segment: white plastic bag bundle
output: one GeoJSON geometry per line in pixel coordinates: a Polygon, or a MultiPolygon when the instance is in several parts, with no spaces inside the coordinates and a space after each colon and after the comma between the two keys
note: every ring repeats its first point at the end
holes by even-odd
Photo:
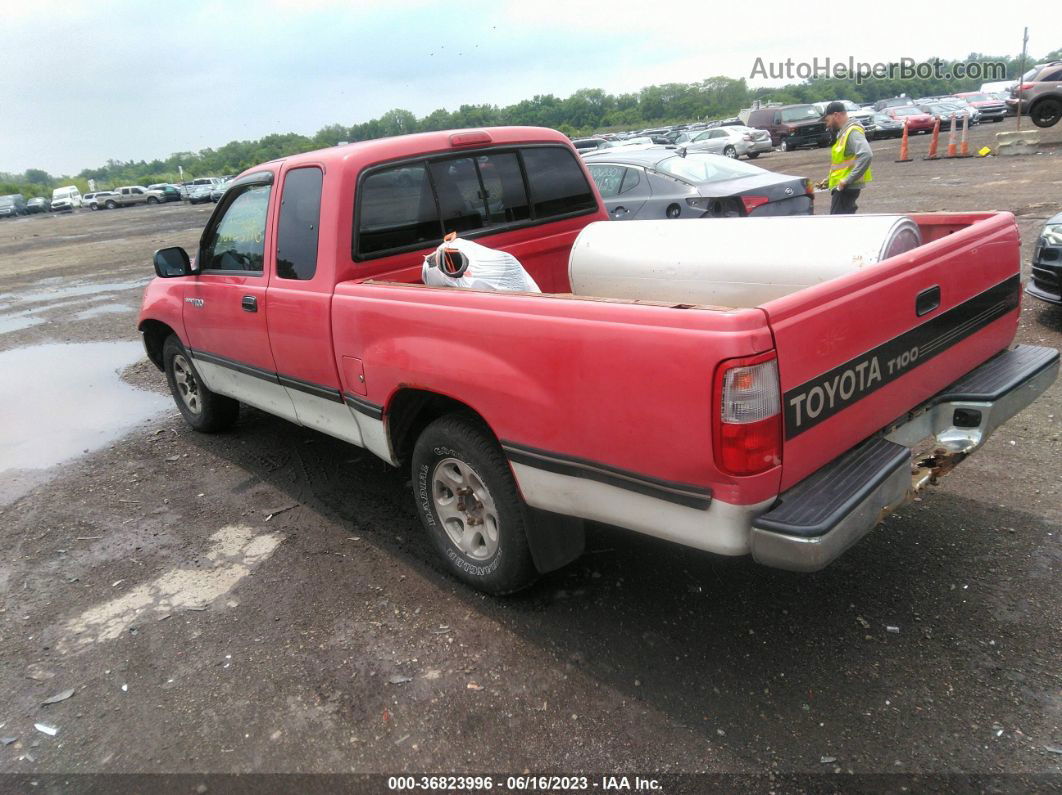
{"type": "Polygon", "coordinates": [[[505,291],[542,292],[534,280],[524,269],[518,259],[505,252],[488,248],[471,241],[450,236],[431,254],[425,257],[422,269],[422,280],[425,285],[456,287],[471,289],[505,291]]]}

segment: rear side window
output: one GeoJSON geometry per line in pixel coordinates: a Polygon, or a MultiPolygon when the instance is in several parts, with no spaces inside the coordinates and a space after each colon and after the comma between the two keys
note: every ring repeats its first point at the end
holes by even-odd
{"type": "Polygon", "coordinates": [[[378,171],[368,176],[360,187],[358,205],[360,216],[358,227],[358,255],[371,255],[394,250],[422,247],[434,241],[441,240],[443,235],[439,214],[425,165],[421,163],[378,171]]]}
{"type": "Polygon", "coordinates": [[[556,146],[493,151],[438,157],[372,171],[359,184],[356,205],[355,259],[365,259],[426,247],[441,241],[444,234],[451,232],[465,234],[506,227],[597,209],[597,200],[574,154],[567,148],[556,146]]]}
{"type": "Polygon", "coordinates": [[[528,148],[522,152],[531,194],[534,217],[540,219],[582,211],[596,207],[596,199],[581,169],[575,159],[575,155],[566,148],[555,147],[528,148]]]}
{"type": "Polygon", "coordinates": [[[323,172],[318,167],[293,169],[285,175],[278,226],[276,262],[278,278],[304,280],[312,279],[316,271],[323,172]]]}

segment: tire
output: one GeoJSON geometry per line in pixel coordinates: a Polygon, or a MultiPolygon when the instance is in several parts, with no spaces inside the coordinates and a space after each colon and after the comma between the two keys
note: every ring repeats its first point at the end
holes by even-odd
{"type": "Polygon", "coordinates": [[[758,152],[748,152],[746,157],[750,160],[753,160],[759,157],[760,153],[758,152]]]}
{"type": "Polygon", "coordinates": [[[784,139],[780,142],[779,147],[780,151],[785,152],[789,151],[789,147],[787,141],[784,139]]]}
{"type": "Polygon", "coordinates": [[[188,353],[175,335],[170,335],[163,345],[163,362],[168,383],[176,404],[185,420],[194,430],[204,433],[216,433],[227,429],[232,426],[238,417],[239,402],[231,398],[214,393],[207,388],[196,370],[188,353]]]}
{"type": "Polygon", "coordinates": [[[150,205],[153,204],[157,204],[159,203],[157,198],[152,196],[147,198],[146,203],[150,205]]]}
{"type": "Polygon", "coordinates": [[[509,464],[495,438],[482,423],[471,417],[452,413],[433,422],[418,437],[412,456],[412,478],[415,503],[423,526],[449,572],[458,579],[479,590],[492,595],[510,594],[530,586],[538,577],[527,541],[527,530],[531,522],[530,510],[519,495],[509,464]]]}
{"type": "Polygon", "coordinates": [[[1039,101],[1031,109],[1029,115],[1031,120],[1035,126],[1042,128],[1048,128],[1053,126],[1057,123],[1062,115],[1062,99],[1057,99],[1049,97],[1039,101]]]}
{"type": "Polygon", "coordinates": [[[738,156],[735,147],[731,145],[727,145],[724,149],[722,153],[725,156],[732,159],[737,159],[738,156]]]}
{"type": "Polygon", "coordinates": [[[114,209],[117,207],[117,203],[112,200],[107,200],[103,206],[107,209],[114,209]]]}

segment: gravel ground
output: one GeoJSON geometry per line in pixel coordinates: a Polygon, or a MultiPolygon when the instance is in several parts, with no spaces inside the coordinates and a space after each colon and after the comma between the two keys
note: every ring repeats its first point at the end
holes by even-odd
{"type": "MultiPolygon", "coordinates": [[[[1000,430],[979,454],[820,574],[797,575],[704,554],[607,527],[590,527],[586,555],[514,599],[488,599],[455,583],[436,567],[412,506],[407,475],[352,447],[253,410],[245,411],[235,432],[208,438],[187,430],[165,395],[164,379],[135,349],[135,312],[153,248],[194,245],[211,207],[168,206],[0,222],[0,364],[19,410],[0,423],[0,539],[0,693],[0,771],[19,773],[138,772],[346,772],[827,773],[1010,774],[1003,787],[1024,791],[1058,784],[1062,744],[1060,675],[1062,384],[1000,430]]],[[[896,164],[897,142],[876,142],[875,182],[860,201],[862,211],[1006,209],[1019,217],[1026,268],[1035,234],[1062,194],[1062,127],[1047,132],[1042,155],[896,164]]],[[[1062,347],[1062,310],[1025,298],[1018,341],[1062,347]]],[[[819,179],[827,171],[827,151],[764,155],[757,165],[819,179]]],[[[973,132],[981,146],[1009,122],[973,132]]]]}

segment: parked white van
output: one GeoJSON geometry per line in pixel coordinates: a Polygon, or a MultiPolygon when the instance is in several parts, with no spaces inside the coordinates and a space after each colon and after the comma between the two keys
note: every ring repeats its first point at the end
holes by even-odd
{"type": "Polygon", "coordinates": [[[77,186],[71,185],[54,189],[51,204],[51,211],[70,210],[82,207],[82,197],[77,186]]]}

